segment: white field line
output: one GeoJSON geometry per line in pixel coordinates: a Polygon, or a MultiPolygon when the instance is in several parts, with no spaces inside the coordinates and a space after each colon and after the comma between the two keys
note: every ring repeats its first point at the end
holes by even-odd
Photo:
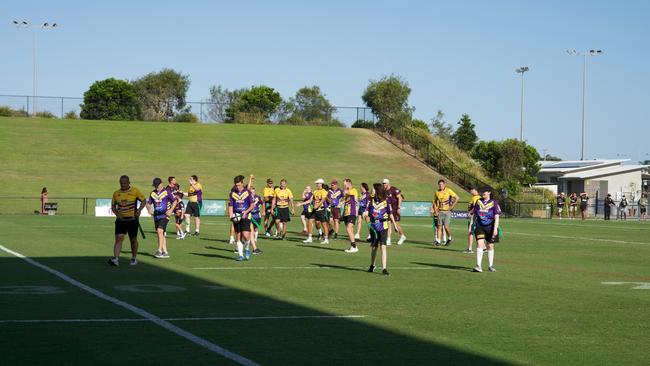
{"type": "MultiPolygon", "coordinates": [[[[177,318],[164,318],[163,321],[209,321],[250,320],[284,320],[307,319],[338,319],[363,318],[367,315],[315,315],[311,316],[308,315],[304,316],[251,316],[235,317],[199,317],[177,318]]],[[[0,324],[5,323],[86,323],[139,322],[149,322],[149,319],[141,318],[91,318],[87,319],[16,319],[0,320],[0,324]]]]}
{"type": "MultiPolygon", "coordinates": [[[[319,266],[282,266],[256,267],[195,267],[191,269],[198,270],[303,270],[327,270],[346,269],[351,269],[366,270],[368,267],[348,267],[340,266],[342,267],[319,266]]],[[[391,269],[398,270],[435,270],[440,268],[426,266],[420,267],[390,267],[391,269]]]]}
{"type": "Polygon", "coordinates": [[[0,245],[0,250],[17,257],[36,267],[48,272],[77,287],[95,296],[128,310],[157,325],[202,347],[242,365],[249,366],[257,366],[257,363],[198,336],[195,335],[181,328],[142,309],[113,297],[80,282],[70,277],[65,274],[40,263],[19,253],[0,245]]]}
{"type": "MultiPolygon", "coordinates": [[[[543,234],[525,233],[514,231],[507,231],[504,236],[515,235],[529,236],[562,239],[574,239],[587,241],[604,242],[623,244],[648,245],[650,244],[650,242],[636,242],[619,240],[611,239],[593,238],[576,236],[556,235],[548,234],[543,234]]],[[[420,227],[431,227],[428,225],[406,224],[402,224],[403,226],[420,227]]],[[[408,243],[408,240],[405,242],[408,243]]]]}

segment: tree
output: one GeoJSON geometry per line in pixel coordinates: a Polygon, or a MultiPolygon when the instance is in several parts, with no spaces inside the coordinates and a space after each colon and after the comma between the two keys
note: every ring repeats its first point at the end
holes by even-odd
{"type": "Polygon", "coordinates": [[[210,87],[210,96],[209,103],[211,103],[208,108],[208,117],[213,121],[219,123],[228,122],[227,109],[232,105],[237,102],[239,98],[246,90],[245,88],[230,90],[219,85],[210,87]]]}
{"type": "Polygon", "coordinates": [[[444,121],[444,114],[442,110],[438,110],[435,118],[433,118],[431,122],[432,132],[433,135],[439,137],[448,141],[452,141],[452,136],[454,132],[452,125],[444,121]]]}
{"type": "Polygon", "coordinates": [[[472,122],[468,114],[463,114],[461,118],[458,123],[458,127],[452,136],[452,141],[462,150],[467,151],[471,151],[476,146],[478,139],[475,130],[475,126],[472,122]]]}
{"type": "Polygon", "coordinates": [[[333,109],[331,104],[324,94],[323,94],[318,86],[309,87],[305,86],[297,91],[295,97],[290,99],[290,103],[294,105],[294,109],[290,119],[309,122],[309,124],[321,124],[330,120],[332,109],[333,109]]]}
{"type": "Polygon", "coordinates": [[[427,123],[422,120],[418,119],[412,119],[410,123],[410,126],[414,128],[420,129],[425,131],[428,133],[430,133],[429,127],[427,123]]]}
{"type": "Polygon", "coordinates": [[[270,117],[278,108],[282,101],[280,94],[272,88],[267,86],[262,85],[260,86],[254,86],[242,93],[237,100],[230,105],[226,110],[226,114],[229,121],[234,122],[248,122],[263,123],[268,121],[270,117]]]}
{"type": "Polygon", "coordinates": [[[184,113],[189,112],[189,108],[186,108],[186,94],[190,84],[190,80],[188,75],[184,75],[171,69],[164,69],[159,72],[153,72],[133,81],[133,83],[141,105],[141,118],[145,120],[160,121],[171,120],[176,113],[184,113]]]}
{"type": "Polygon", "coordinates": [[[546,156],[544,158],[545,161],[562,161],[562,158],[555,156],[554,156],[550,154],[546,154],[546,156]]]}
{"type": "Polygon", "coordinates": [[[640,161],[639,164],[642,165],[650,165],[650,160],[642,160],[644,161],[640,161]]]}
{"type": "Polygon", "coordinates": [[[515,182],[518,184],[530,184],[536,182],[536,175],[539,171],[540,167],[539,161],[540,157],[539,153],[534,147],[515,139],[508,139],[500,142],[494,141],[480,141],[472,151],[472,157],[480,162],[485,171],[494,179],[504,182],[515,182]]]}
{"type": "Polygon", "coordinates": [[[362,99],[365,103],[379,119],[378,126],[389,131],[406,125],[410,122],[412,113],[415,109],[408,106],[408,100],[411,90],[406,81],[397,75],[383,76],[380,80],[371,80],[363,94],[362,99]]]}
{"type": "Polygon", "coordinates": [[[110,78],[93,83],[88,90],[84,94],[84,101],[81,107],[80,117],[84,119],[97,120],[136,120],[140,113],[140,105],[133,85],[127,81],[110,78]]]}

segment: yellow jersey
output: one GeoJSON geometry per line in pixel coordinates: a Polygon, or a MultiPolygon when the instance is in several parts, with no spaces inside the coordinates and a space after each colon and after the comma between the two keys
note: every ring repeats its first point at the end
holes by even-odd
{"type": "Polygon", "coordinates": [[[264,201],[269,202],[272,200],[275,195],[275,191],[273,187],[271,187],[265,186],[263,189],[263,197],[264,201]]]}
{"type": "Polygon", "coordinates": [[[314,198],[313,204],[316,212],[317,211],[322,211],[324,208],[324,204],[327,198],[328,192],[324,189],[318,189],[313,192],[313,200],[314,198]]]}
{"type": "Polygon", "coordinates": [[[453,197],[458,197],[450,188],[446,187],[444,190],[440,191],[440,190],[436,191],[433,201],[434,206],[438,207],[439,211],[449,211],[451,202],[453,197]]]}
{"type": "Polygon", "coordinates": [[[284,190],[280,188],[276,188],[274,194],[274,195],[276,199],[276,207],[283,208],[285,208],[289,206],[289,199],[293,200],[293,195],[290,189],[289,188],[285,188],[284,190]]]}
{"type": "Polygon", "coordinates": [[[481,196],[477,195],[473,195],[470,200],[468,207],[468,210],[470,213],[471,214],[476,204],[481,198],[481,196]]]}
{"type": "Polygon", "coordinates": [[[348,216],[352,215],[356,217],[358,209],[358,193],[355,188],[351,188],[347,191],[347,195],[344,196],[344,209],[343,216],[348,216]]]}
{"type": "Polygon", "coordinates": [[[191,202],[202,202],[202,185],[198,182],[194,184],[194,186],[190,185],[189,189],[188,190],[188,201],[191,202]]]}
{"type": "Polygon", "coordinates": [[[112,207],[115,207],[120,216],[125,220],[130,220],[135,219],[135,215],[137,208],[137,201],[140,200],[142,205],[146,201],[144,196],[136,187],[131,187],[125,191],[119,190],[115,191],[112,198],[112,207]]]}

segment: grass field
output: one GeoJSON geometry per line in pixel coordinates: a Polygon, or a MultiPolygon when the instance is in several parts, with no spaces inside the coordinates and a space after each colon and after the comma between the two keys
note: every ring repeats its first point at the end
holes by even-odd
{"type": "MultiPolygon", "coordinates": [[[[346,240],[337,240],[330,246],[302,245],[297,220],[293,220],[287,241],[260,240],[264,253],[249,262],[234,262],[233,247],[227,244],[227,220],[205,217],[201,237],[178,241],[170,238],[170,260],[151,258],[156,244],[152,232],[141,243],[140,265],[133,267],[126,265],[127,252],[119,268],[109,267],[105,262],[112,250],[112,220],[81,216],[49,217],[3,215],[0,220],[3,231],[0,254],[0,353],[3,365],[196,364],[235,364],[233,359],[266,365],[416,365],[450,364],[649,365],[650,303],[650,223],[638,222],[503,220],[505,235],[496,252],[496,273],[472,273],[475,255],[463,254],[466,221],[454,220],[455,242],[448,248],[432,249],[429,219],[406,219],[403,224],[409,239],[403,246],[389,246],[389,277],[364,272],[370,262],[367,244],[356,254],[345,254],[346,240]],[[76,286],[34,264],[16,257],[7,250],[20,253],[83,284],[76,286]],[[79,288],[84,285],[101,292],[99,296],[79,288]],[[149,312],[137,314],[130,306],[149,312]],[[110,301],[99,297],[102,293],[111,297],[110,301]]],[[[144,230],[151,232],[152,222],[144,220],[144,230]]]]}
{"type": "MultiPolygon", "coordinates": [[[[3,173],[0,180],[3,190],[2,196],[21,196],[38,197],[43,186],[47,186],[51,197],[86,197],[109,198],[118,187],[117,178],[123,174],[129,175],[134,185],[144,190],[149,188],[154,177],[177,176],[183,188],[188,188],[187,178],[192,174],[198,175],[208,198],[224,198],[232,185],[232,178],[239,174],[256,174],[259,185],[267,177],[273,177],[277,184],[282,177],[287,178],[294,193],[301,193],[304,187],[320,177],[328,180],[350,178],[358,184],[362,181],[370,183],[389,177],[393,184],[404,191],[407,200],[430,200],[439,175],[370,131],[361,129],[265,125],[204,125],[176,123],[60,120],[0,117],[0,154],[3,158],[3,173]]],[[[451,187],[465,200],[470,196],[452,183],[451,187]]],[[[0,214],[8,210],[0,207],[0,214]]]]}

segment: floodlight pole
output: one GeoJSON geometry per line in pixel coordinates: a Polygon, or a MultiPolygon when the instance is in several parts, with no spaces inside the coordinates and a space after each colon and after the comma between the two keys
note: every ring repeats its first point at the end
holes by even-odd
{"type": "Polygon", "coordinates": [[[525,66],[521,67],[520,67],[515,70],[516,72],[521,74],[521,84],[520,117],[520,141],[523,142],[524,140],[524,73],[528,71],[529,71],[529,67],[525,66]]]}
{"type": "Polygon", "coordinates": [[[30,28],[33,33],[33,66],[32,85],[33,89],[32,94],[32,116],[35,117],[37,112],[37,97],[36,99],[37,91],[37,33],[39,29],[54,29],[59,25],[56,23],[44,23],[38,26],[33,25],[26,21],[13,21],[13,24],[18,28],[30,28]]]}
{"type": "Polygon", "coordinates": [[[583,69],[582,92],[582,110],[581,133],[581,156],[580,160],[585,160],[586,152],[585,144],[586,136],[586,79],[587,56],[595,56],[603,54],[603,51],[599,49],[592,49],[588,51],[576,51],[575,49],[567,50],[568,55],[581,56],[583,59],[583,69]]]}

